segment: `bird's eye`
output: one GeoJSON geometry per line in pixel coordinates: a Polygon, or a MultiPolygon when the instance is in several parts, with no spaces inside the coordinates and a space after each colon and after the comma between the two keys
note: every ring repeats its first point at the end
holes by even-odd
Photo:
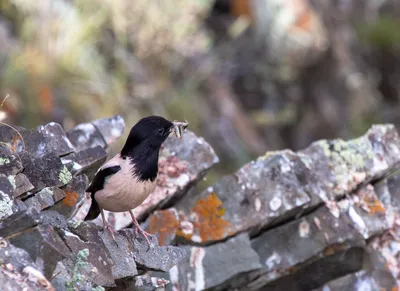
{"type": "Polygon", "coordinates": [[[164,128],[160,128],[159,130],[158,128],[158,132],[160,135],[164,134],[164,128]]]}

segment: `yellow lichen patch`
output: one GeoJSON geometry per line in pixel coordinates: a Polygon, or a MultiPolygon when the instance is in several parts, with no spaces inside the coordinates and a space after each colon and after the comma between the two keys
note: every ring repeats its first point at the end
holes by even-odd
{"type": "Polygon", "coordinates": [[[222,239],[232,234],[232,227],[231,223],[222,218],[225,212],[222,202],[217,197],[216,193],[212,193],[197,201],[191,212],[192,212],[191,217],[193,216],[197,217],[196,221],[193,221],[194,228],[198,233],[202,242],[218,240],[222,239]]]}
{"type": "Polygon", "coordinates": [[[167,238],[173,236],[177,231],[179,227],[179,221],[176,215],[173,211],[167,210],[163,210],[161,211],[157,211],[149,220],[149,232],[156,235],[159,241],[160,246],[164,246],[167,238]]]}
{"type": "Polygon", "coordinates": [[[72,207],[76,205],[79,197],[79,194],[76,192],[69,190],[66,191],[66,196],[62,201],[63,204],[68,206],[72,207]]]}

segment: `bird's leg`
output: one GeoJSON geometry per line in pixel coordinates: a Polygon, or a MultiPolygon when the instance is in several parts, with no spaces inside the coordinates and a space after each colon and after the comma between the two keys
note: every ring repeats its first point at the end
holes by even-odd
{"type": "Polygon", "coordinates": [[[143,230],[136,219],[132,211],[133,210],[129,210],[129,212],[131,216],[135,229],[135,233],[137,236],[138,232],[142,234],[146,240],[148,244],[148,245],[150,249],[150,241],[148,237],[150,234],[143,230]]]}
{"type": "Polygon", "coordinates": [[[103,227],[105,231],[107,229],[109,232],[115,243],[116,241],[115,236],[115,232],[111,225],[108,222],[105,217],[104,212],[102,208],[100,208],[101,212],[101,214],[103,222],[103,227]]]}

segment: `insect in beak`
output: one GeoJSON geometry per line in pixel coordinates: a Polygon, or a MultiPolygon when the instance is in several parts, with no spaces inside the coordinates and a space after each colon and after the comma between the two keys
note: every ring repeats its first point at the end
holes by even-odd
{"type": "Polygon", "coordinates": [[[174,126],[171,128],[171,132],[174,132],[175,136],[179,139],[181,139],[183,133],[188,126],[189,123],[185,120],[185,122],[180,122],[176,121],[172,122],[174,126]]]}

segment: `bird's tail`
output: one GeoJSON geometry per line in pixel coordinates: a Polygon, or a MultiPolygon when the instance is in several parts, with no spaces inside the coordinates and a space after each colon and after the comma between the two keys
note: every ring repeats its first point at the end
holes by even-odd
{"type": "Polygon", "coordinates": [[[84,221],[96,219],[100,213],[100,208],[96,200],[95,198],[94,200],[94,196],[92,193],[91,198],[91,205],[89,210],[85,218],[84,217],[84,221]]]}

